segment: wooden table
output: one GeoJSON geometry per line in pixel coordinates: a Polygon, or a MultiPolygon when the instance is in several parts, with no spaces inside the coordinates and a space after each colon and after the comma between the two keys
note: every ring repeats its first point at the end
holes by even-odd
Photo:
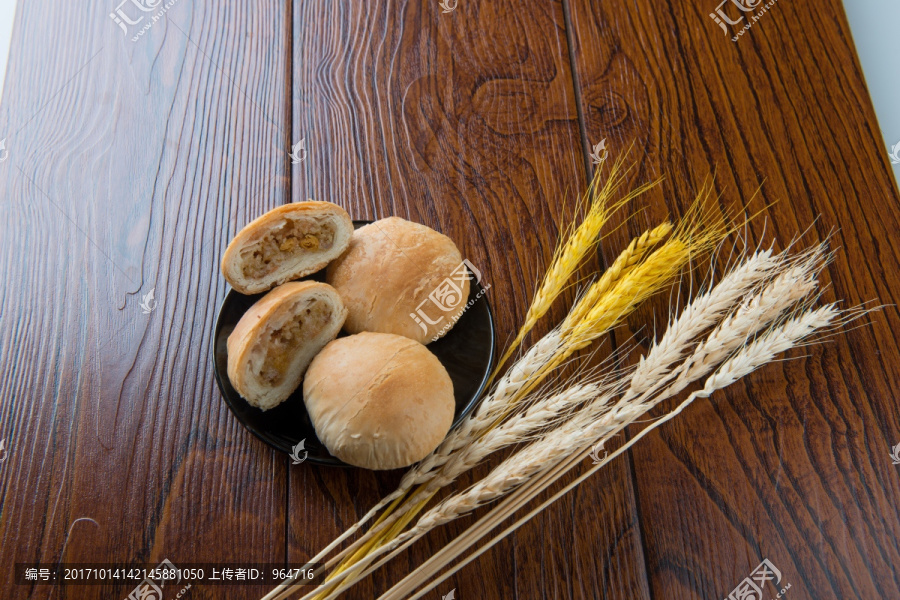
{"type": "MultiPolygon", "coordinates": [[[[430,595],[435,599],[455,588],[457,598],[724,598],[765,558],[780,570],[790,598],[900,598],[900,477],[888,454],[900,440],[898,343],[900,287],[900,202],[840,2],[777,2],[735,42],[710,17],[718,0],[511,2],[460,0],[452,12],[429,2],[213,2],[177,0],[155,24],[132,4],[20,1],[0,120],[8,154],[0,164],[0,431],[7,453],[1,466],[0,593],[5,598],[120,598],[131,588],[23,586],[11,583],[15,562],[242,561],[300,564],[392,490],[401,474],[296,466],[246,432],[223,404],[212,375],[212,331],[226,288],[217,263],[228,241],[248,220],[282,203],[311,198],[336,202],[362,220],[397,214],[447,232],[485,275],[501,341],[521,322],[534,286],[593,169],[588,153],[601,139],[614,156],[634,142],[634,184],[665,174],[666,182],[637,202],[638,215],[603,240],[601,261],[613,258],[632,235],[669,214],[679,216],[711,171],[723,204],[761,213],[750,226],[749,241],[776,239],[780,248],[801,232],[803,245],[831,236],[836,253],[824,299],[889,305],[859,328],[768,368],[689,410],[430,595]],[[307,158],[293,165],[288,152],[302,138],[307,158]],[[140,305],[152,289],[158,307],[146,315],[140,305]],[[137,25],[119,24],[108,14],[118,8],[137,25]]],[[[360,584],[349,597],[373,598],[471,522],[466,519],[435,532],[395,565],[360,584]]],[[[259,598],[267,586],[191,588],[187,598],[259,598]]],[[[631,318],[630,329],[665,317],[666,297],[631,318]]]]}

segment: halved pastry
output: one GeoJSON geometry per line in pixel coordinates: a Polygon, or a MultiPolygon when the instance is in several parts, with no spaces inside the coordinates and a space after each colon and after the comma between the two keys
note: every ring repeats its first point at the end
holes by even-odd
{"type": "Polygon", "coordinates": [[[353,224],[347,212],[339,206],[328,202],[308,201],[284,205],[267,212],[244,227],[231,242],[224,253],[221,266],[224,277],[233,288],[243,294],[260,293],[287,281],[300,278],[321,269],[344,252],[349,244],[353,231],[353,224]]]}
{"type": "Polygon", "coordinates": [[[311,281],[285,283],[263,296],[244,314],[227,340],[227,369],[229,380],[236,391],[252,405],[265,411],[283,402],[298,387],[308,366],[316,354],[338,334],[348,314],[336,290],[327,284],[311,281]]]}

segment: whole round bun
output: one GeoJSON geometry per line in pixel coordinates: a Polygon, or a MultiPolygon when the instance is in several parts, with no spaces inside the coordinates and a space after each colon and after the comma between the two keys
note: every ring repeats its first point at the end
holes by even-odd
{"type": "Polygon", "coordinates": [[[315,357],[306,374],[303,386],[304,402],[318,437],[333,455],[351,465],[378,470],[402,468],[421,460],[439,445],[451,427],[455,410],[455,404],[452,381],[440,361],[423,345],[404,337],[390,334],[367,332],[333,340],[315,357]]]}
{"type": "Polygon", "coordinates": [[[451,239],[426,226],[395,217],[376,221],[355,231],[346,252],[328,266],[326,280],[337,290],[349,312],[343,328],[349,333],[367,331],[397,334],[426,344],[446,334],[464,310],[469,294],[470,282],[458,248],[451,239]],[[441,305],[429,298],[441,285],[451,293],[440,298],[441,305]]]}

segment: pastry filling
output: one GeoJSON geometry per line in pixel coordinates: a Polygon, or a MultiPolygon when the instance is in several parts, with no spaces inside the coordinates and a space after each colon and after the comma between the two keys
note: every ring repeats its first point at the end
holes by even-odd
{"type": "Polygon", "coordinates": [[[297,354],[303,346],[316,339],[332,320],[333,311],[330,305],[313,297],[302,300],[288,309],[290,316],[284,319],[279,327],[267,330],[256,346],[264,356],[258,371],[259,381],[269,386],[277,387],[283,383],[297,354]]]}
{"type": "Polygon", "coordinates": [[[308,219],[286,219],[281,227],[269,230],[256,244],[243,251],[243,276],[249,278],[258,278],[266,276],[274,272],[284,263],[303,253],[330,250],[334,244],[335,232],[331,223],[308,219]]]}

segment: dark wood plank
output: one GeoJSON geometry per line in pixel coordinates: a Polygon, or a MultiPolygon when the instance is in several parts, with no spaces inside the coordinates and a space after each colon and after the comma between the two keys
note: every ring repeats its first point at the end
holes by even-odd
{"type": "MultiPolygon", "coordinates": [[[[782,246],[815,221],[803,243],[815,243],[835,228],[836,261],[826,274],[826,300],[842,299],[849,305],[867,301],[894,304],[900,299],[900,244],[895,233],[900,219],[900,199],[890,174],[841,3],[831,0],[811,11],[802,3],[777,3],[734,44],[709,16],[717,2],[607,3],[566,0],[572,23],[576,79],[590,143],[607,137],[614,149],[636,140],[643,175],[668,175],[666,188],[646,197],[646,217],[682,212],[707,173],[713,169],[724,201],[758,209],[770,205],[751,227],[751,242],[774,235],[782,246]],[[764,180],[761,198],[749,201],[764,180]]],[[[897,496],[900,486],[888,456],[899,427],[895,398],[900,372],[897,308],[890,305],[865,328],[853,331],[793,362],[772,365],[710,401],[701,402],[638,444],[632,455],[645,551],[653,598],[723,598],[766,557],[792,586],[786,598],[884,598],[900,596],[897,496]]],[[[643,216],[611,238],[620,242],[649,221],[643,216]]]]}
{"type": "MultiPolygon", "coordinates": [[[[523,318],[535,284],[549,261],[560,225],[567,222],[586,180],[562,8],[560,2],[530,3],[527,7],[461,1],[453,12],[443,14],[437,3],[388,2],[368,3],[295,2],[294,7],[294,141],[306,139],[309,158],[293,170],[293,198],[337,201],[357,219],[397,215],[426,224],[449,235],[484,273],[501,340],[509,340],[523,318]]],[[[523,598],[648,597],[627,465],[620,463],[441,586],[443,595],[455,588],[459,598],[523,598]]],[[[290,563],[301,563],[343,531],[397,483],[399,475],[318,469],[306,466],[291,468],[288,549],[290,563]]],[[[435,532],[395,564],[357,586],[351,597],[375,597],[471,522],[464,519],[435,532]]]]}
{"type": "MultiPolygon", "coordinates": [[[[615,152],[636,138],[642,159],[635,181],[666,173],[670,183],[641,201],[645,211],[605,243],[607,260],[644,226],[683,208],[713,166],[727,198],[747,203],[763,179],[768,231],[785,241],[821,214],[808,242],[840,226],[828,298],[896,303],[900,295],[896,231],[900,207],[838,0],[814,13],[780,3],[734,45],[706,15],[716,8],[678,2],[655,7],[582,1],[501,6],[465,2],[448,15],[434,5],[297,3],[295,7],[182,3],[135,44],[126,41],[103,9],[33,3],[20,7],[0,123],[10,154],[0,165],[0,261],[0,435],[9,451],[0,468],[0,562],[261,559],[301,563],[395,486],[399,475],[294,467],[246,434],[221,404],[209,366],[213,317],[226,289],[217,271],[218,256],[236,229],[271,206],[311,197],[339,202],[359,219],[398,214],[445,231],[486,274],[502,339],[511,336],[585,178],[587,147],[606,137],[615,152]],[[293,168],[291,194],[286,193],[289,146],[303,137],[309,158],[293,168]],[[138,303],[153,288],[160,307],[144,316],[138,303]],[[292,47],[291,87],[284,62],[292,47]]],[[[629,463],[621,460],[444,586],[465,597],[724,597],[763,557],[772,560],[793,585],[789,597],[891,597],[898,594],[896,473],[887,455],[899,425],[892,400],[898,382],[897,309],[891,306],[870,328],[854,331],[803,360],[771,367],[642,441],[629,463]],[[629,467],[637,476],[637,505],[629,467]]],[[[463,528],[467,520],[434,533],[401,563],[360,586],[354,596],[379,592],[463,528]]],[[[7,569],[0,576],[3,597],[47,597],[46,590],[15,587],[7,569]]],[[[73,588],[50,597],[108,597],[112,589],[73,588]]],[[[263,588],[229,589],[229,596],[258,598],[263,588]]],[[[197,589],[192,597],[218,597],[223,589],[197,589]]],[[[659,311],[636,315],[630,331],[659,311]]]]}
{"type": "MultiPolygon", "coordinates": [[[[19,5],[2,112],[9,157],[0,166],[0,253],[4,270],[0,282],[0,418],[10,457],[2,464],[2,518],[0,530],[0,596],[94,598],[125,597],[129,589],[85,587],[31,589],[11,584],[13,563],[33,561],[129,562],[250,560],[281,563],[284,558],[286,459],[250,438],[230,414],[217,392],[211,366],[213,325],[227,286],[218,271],[218,260],[230,237],[252,217],[285,201],[288,139],[285,7],[278,3],[211,3],[182,1],[134,43],[110,20],[108,6],[36,1],[19,5]],[[149,291],[155,290],[156,309],[144,315],[139,305],[149,291]]],[[[228,597],[258,598],[265,586],[233,588],[228,597]]],[[[220,597],[222,589],[193,589],[191,598],[220,597]]]]}

